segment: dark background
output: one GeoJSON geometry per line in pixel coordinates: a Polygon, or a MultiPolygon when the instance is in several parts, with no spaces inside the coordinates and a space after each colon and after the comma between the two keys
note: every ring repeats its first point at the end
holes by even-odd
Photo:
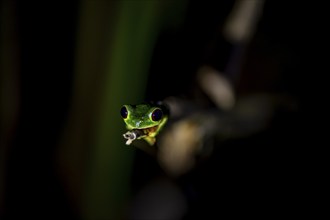
{"type": "MultiPolygon", "coordinates": [[[[269,128],[253,136],[226,142],[220,147],[216,149],[210,158],[195,169],[174,181],[186,195],[189,207],[184,219],[211,219],[212,215],[221,216],[228,214],[255,214],[266,213],[265,216],[294,216],[314,213],[310,201],[313,191],[308,190],[310,180],[314,178],[312,149],[316,147],[317,140],[313,138],[314,110],[321,104],[316,100],[319,96],[314,93],[321,83],[319,70],[323,64],[320,51],[324,45],[322,4],[313,3],[265,1],[263,13],[251,42],[246,46],[238,78],[228,77],[233,80],[235,91],[238,96],[258,92],[288,94],[295,98],[298,104],[295,112],[279,112],[272,121],[269,128]]],[[[80,187],[81,182],[74,180],[77,174],[73,174],[71,179],[59,174],[58,165],[60,159],[57,155],[58,148],[63,130],[70,119],[70,110],[73,97],[73,83],[80,75],[75,73],[78,32],[82,1],[52,2],[11,1],[14,16],[1,16],[2,25],[9,22],[14,38],[3,39],[2,46],[14,40],[16,53],[14,65],[17,69],[15,77],[11,78],[10,72],[2,71],[2,85],[10,81],[14,87],[6,91],[14,91],[14,95],[8,93],[3,89],[1,108],[5,109],[6,104],[17,103],[9,111],[14,112],[14,118],[9,125],[4,123],[1,128],[2,150],[1,203],[1,219],[11,219],[19,217],[28,217],[84,219],[84,207],[80,201],[84,199],[71,192],[66,183],[71,181],[71,185],[80,187]]],[[[179,11],[181,21],[172,20],[174,25],[161,29],[157,34],[152,53],[145,93],[145,100],[160,100],[170,96],[192,98],[196,87],[194,75],[199,67],[204,64],[211,65],[220,71],[224,70],[234,46],[223,37],[220,30],[233,6],[232,1],[187,1],[184,5],[184,12],[179,11]]],[[[142,151],[136,150],[134,155],[130,187],[133,195],[152,179],[160,175],[165,175],[156,162],[142,151]]],[[[85,142],[76,155],[88,155],[92,146],[85,142]]],[[[89,169],[88,163],[80,162],[77,168],[83,173],[89,169]]],[[[101,77],[92,71],[89,76],[97,84],[101,77]]],[[[117,3],[112,2],[109,11],[115,14],[117,3]]],[[[2,47],[2,61],[5,62],[7,54],[2,47]]],[[[6,10],[6,3],[2,3],[2,11],[6,10]]],[[[3,109],[1,117],[6,117],[3,109]]]]}

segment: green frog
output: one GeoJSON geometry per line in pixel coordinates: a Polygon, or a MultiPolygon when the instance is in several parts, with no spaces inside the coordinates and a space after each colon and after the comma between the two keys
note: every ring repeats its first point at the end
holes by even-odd
{"type": "Polygon", "coordinates": [[[161,103],[155,104],[147,104],[127,105],[123,105],[120,111],[122,117],[126,125],[128,131],[123,135],[126,140],[127,138],[126,145],[130,145],[134,140],[138,139],[142,139],[146,141],[150,146],[154,145],[156,141],[156,137],[162,129],[168,120],[169,113],[168,109],[165,105],[161,103]]]}

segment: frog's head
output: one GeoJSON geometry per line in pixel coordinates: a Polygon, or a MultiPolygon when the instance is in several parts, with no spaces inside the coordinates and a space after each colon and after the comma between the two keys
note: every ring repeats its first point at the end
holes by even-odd
{"type": "Polygon", "coordinates": [[[152,106],[147,104],[142,104],[138,105],[124,105],[121,109],[121,115],[126,125],[127,129],[131,130],[134,129],[142,130],[145,135],[149,136],[158,132],[162,124],[166,118],[164,115],[163,111],[160,107],[156,106],[152,106]]]}

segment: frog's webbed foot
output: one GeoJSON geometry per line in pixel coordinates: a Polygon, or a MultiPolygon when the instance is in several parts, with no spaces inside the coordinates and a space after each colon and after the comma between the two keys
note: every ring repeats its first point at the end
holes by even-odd
{"type": "Polygon", "coordinates": [[[140,130],[134,129],[135,130],[128,131],[124,134],[123,135],[123,136],[126,140],[127,138],[126,145],[130,145],[133,141],[142,137],[143,135],[144,137],[144,133],[140,130]]]}
{"type": "Polygon", "coordinates": [[[130,145],[136,138],[137,135],[133,132],[129,131],[124,134],[123,135],[123,136],[126,140],[127,138],[126,145],[130,145]]]}

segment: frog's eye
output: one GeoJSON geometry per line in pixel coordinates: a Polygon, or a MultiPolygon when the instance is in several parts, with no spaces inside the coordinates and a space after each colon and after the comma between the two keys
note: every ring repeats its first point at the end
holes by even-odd
{"type": "Polygon", "coordinates": [[[124,106],[123,106],[120,111],[122,118],[126,119],[128,115],[128,112],[126,107],[124,106]]]}
{"type": "Polygon", "coordinates": [[[162,119],[163,114],[162,110],[157,108],[158,109],[156,109],[152,112],[151,117],[152,121],[158,121],[162,119]]]}

